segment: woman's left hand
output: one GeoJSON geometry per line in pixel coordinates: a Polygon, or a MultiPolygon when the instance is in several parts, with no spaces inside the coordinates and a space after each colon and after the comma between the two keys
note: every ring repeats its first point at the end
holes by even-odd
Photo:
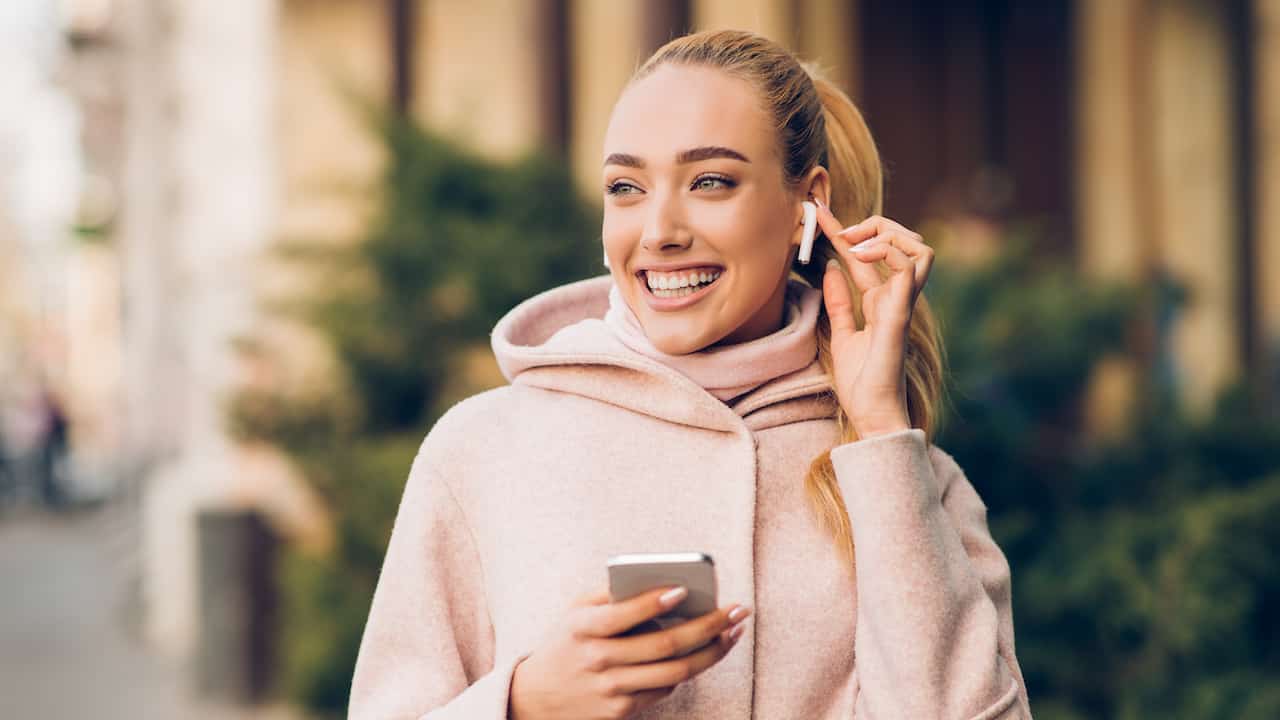
{"type": "Polygon", "coordinates": [[[834,384],[838,400],[860,438],[911,428],[907,406],[904,363],[908,329],[915,301],[927,279],[935,253],[918,234],[889,219],[877,215],[845,228],[824,204],[819,204],[817,218],[824,232],[846,261],[861,299],[864,328],[856,328],[851,291],[841,272],[833,267],[827,269],[823,280],[823,295],[831,326],[831,348],[834,370],[834,384]],[[891,273],[883,279],[873,263],[884,260],[891,273]]]}

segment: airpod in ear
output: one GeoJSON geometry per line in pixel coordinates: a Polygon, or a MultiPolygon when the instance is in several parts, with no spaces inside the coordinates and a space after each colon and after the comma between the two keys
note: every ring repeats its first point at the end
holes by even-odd
{"type": "Polygon", "coordinates": [[[609,260],[607,253],[607,249],[603,249],[603,245],[602,243],[603,264],[605,268],[610,268],[609,260]]]}
{"type": "Polygon", "coordinates": [[[809,264],[816,233],[816,219],[817,209],[814,203],[810,201],[802,201],[804,214],[802,238],[797,258],[802,264],[809,264]]]}

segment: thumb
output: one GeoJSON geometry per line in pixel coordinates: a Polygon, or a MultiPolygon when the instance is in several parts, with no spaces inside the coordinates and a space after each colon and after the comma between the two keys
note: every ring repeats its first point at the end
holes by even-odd
{"type": "Polygon", "coordinates": [[[833,258],[828,261],[823,278],[823,299],[825,303],[833,337],[843,334],[850,334],[856,331],[852,300],[852,293],[849,283],[840,267],[841,263],[833,258]]]}

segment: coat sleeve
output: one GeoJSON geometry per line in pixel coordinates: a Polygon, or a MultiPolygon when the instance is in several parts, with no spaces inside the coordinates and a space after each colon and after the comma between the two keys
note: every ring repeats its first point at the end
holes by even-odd
{"type": "Polygon", "coordinates": [[[484,590],[483,570],[472,532],[448,483],[435,470],[444,459],[432,451],[430,434],[413,462],[395,520],[358,653],[349,700],[348,717],[354,720],[428,719],[435,720],[497,720],[507,718],[508,694],[515,665],[528,653],[494,659],[494,637],[484,590]]]}
{"type": "Polygon", "coordinates": [[[855,659],[855,719],[862,720],[911,717],[956,720],[1028,720],[1032,714],[1014,646],[1009,563],[989,532],[985,505],[952,457],[927,443],[924,430],[913,428],[840,445],[831,450],[831,458],[850,518],[855,546],[857,609],[855,659]]]}

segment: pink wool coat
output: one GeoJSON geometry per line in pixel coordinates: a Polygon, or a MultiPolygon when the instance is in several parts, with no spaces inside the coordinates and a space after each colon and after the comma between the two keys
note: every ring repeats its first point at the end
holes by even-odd
{"type": "Polygon", "coordinates": [[[492,346],[509,385],[481,393],[454,405],[430,430],[412,464],[359,650],[348,710],[354,720],[405,718],[488,720],[505,719],[513,668],[563,616],[573,598],[605,584],[607,557],[623,552],[702,551],[714,557],[721,603],[740,602],[754,608],[739,642],[722,661],[687,682],[636,718],[787,718],[1003,720],[1032,717],[1014,646],[1009,564],[987,529],[986,506],[953,458],[912,429],[838,445],[830,453],[852,524],[856,550],[856,580],[808,509],[802,485],[811,460],[838,442],[828,378],[817,364],[770,381],[727,404],[669,367],[626,349],[603,324],[610,277],[602,276],[548,290],[516,306],[494,327],[492,346]]]}

